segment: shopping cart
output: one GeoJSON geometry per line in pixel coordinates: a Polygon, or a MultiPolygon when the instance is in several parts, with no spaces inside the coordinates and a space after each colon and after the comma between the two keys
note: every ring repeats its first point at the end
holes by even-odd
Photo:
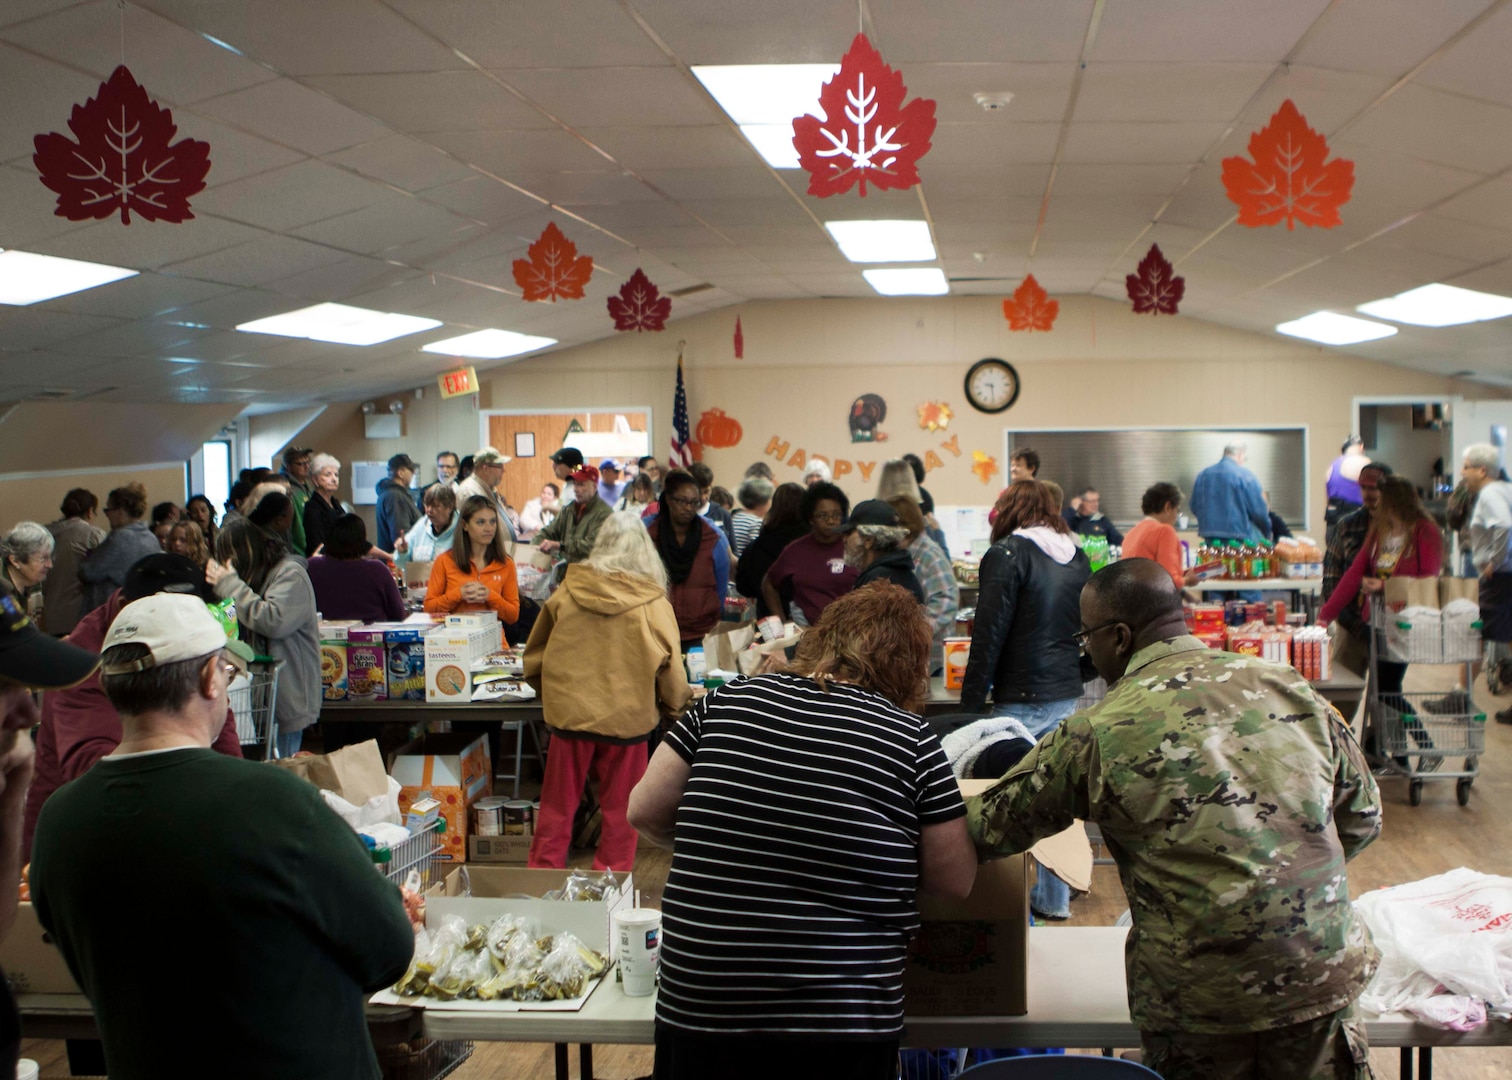
{"type": "Polygon", "coordinates": [[[259,655],[250,663],[248,675],[234,680],[228,694],[230,707],[233,713],[239,738],[245,757],[267,760],[275,756],[277,743],[274,738],[278,677],[283,661],[259,655]]]}
{"type": "Polygon", "coordinates": [[[376,867],[389,880],[400,886],[405,884],[412,869],[419,874],[422,892],[441,881],[441,868],[436,859],[443,846],[438,837],[446,832],[446,818],[438,818],[432,826],[391,847],[376,847],[371,849],[371,856],[376,867]]]}
{"type": "Polygon", "coordinates": [[[1462,667],[1467,688],[1473,686],[1473,664],[1481,658],[1484,647],[1479,620],[1419,620],[1389,611],[1377,602],[1372,606],[1368,677],[1367,681],[1365,751],[1370,763],[1379,770],[1408,779],[1410,805],[1420,806],[1425,779],[1455,780],[1459,805],[1468,805],[1473,780],[1478,774],[1478,760],[1485,748],[1485,713],[1477,710],[1470,691],[1381,692],[1379,662],[1462,667]],[[1462,761],[1462,769],[1450,769],[1451,758],[1462,761]]]}

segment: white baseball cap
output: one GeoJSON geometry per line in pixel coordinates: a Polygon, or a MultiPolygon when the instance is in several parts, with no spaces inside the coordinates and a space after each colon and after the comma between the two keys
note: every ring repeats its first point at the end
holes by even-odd
{"type": "Polygon", "coordinates": [[[102,645],[102,652],[123,644],[141,644],[148,648],[149,656],[129,663],[101,666],[102,675],[121,675],[176,662],[205,657],[224,649],[244,672],[255,654],[246,643],[228,638],[222,625],[209,611],[204,601],[195,595],[161,593],[135,601],[123,608],[112,623],[102,645]]]}

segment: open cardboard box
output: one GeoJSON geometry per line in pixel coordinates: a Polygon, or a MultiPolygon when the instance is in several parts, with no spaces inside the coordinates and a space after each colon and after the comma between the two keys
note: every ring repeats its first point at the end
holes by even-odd
{"type": "MultiPolygon", "coordinates": [[[[922,920],[920,931],[911,942],[905,972],[905,1015],[922,1016],[1022,1015],[1027,1012],[1028,856],[1021,854],[980,864],[972,892],[962,901],[919,893],[918,902],[922,920]]],[[[1093,858],[1082,821],[1034,846],[1031,854],[1080,891],[1090,890],[1093,858]]],[[[978,795],[993,786],[997,780],[960,780],[962,796],[978,795]]]]}
{"type": "Polygon", "coordinates": [[[440,861],[465,862],[467,857],[466,841],[470,830],[470,807],[479,799],[492,793],[492,771],[486,735],[429,732],[396,752],[391,761],[390,773],[401,785],[399,804],[401,814],[408,814],[414,802],[431,797],[441,803],[440,815],[446,819],[447,828],[440,838],[442,849],[437,857],[440,861]]]}
{"type": "Polygon", "coordinates": [[[15,923],[0,944],[0,964],[14,993],[19,994],[79,994],[83,992],[73,978],[61,953],[41,925],[33,905],[24,901],[19,904],[15,923]]]}
{"type": "Polygon", "coordinates": [[[503,864],[523,866],[527,863],[533,836],[489,836],[469,835],[468,840],[468,863],[503,864]]]}

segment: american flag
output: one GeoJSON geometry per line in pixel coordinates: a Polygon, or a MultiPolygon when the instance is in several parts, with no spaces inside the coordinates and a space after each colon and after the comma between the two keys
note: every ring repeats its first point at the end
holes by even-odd
{"type": "Polygon", "coordinates": [[[682,359],[679,355],[673,417],[673,430],[670,443],[669,463],[672,467],[685,468],[693,462],[686,393],[684,383],[682,359]]]}

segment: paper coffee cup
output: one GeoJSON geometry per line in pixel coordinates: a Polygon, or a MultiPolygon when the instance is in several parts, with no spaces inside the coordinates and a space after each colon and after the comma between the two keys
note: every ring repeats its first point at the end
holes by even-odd
{"type": "Polygon", "coordinates": [[[613,918],[619,945],[618,957],[623,983],[623,991],[628,996],[647,996],[653,993],[655,988],[661,927],[661,912],[655,909],[632,908],[615,911],[613,918]]]}

